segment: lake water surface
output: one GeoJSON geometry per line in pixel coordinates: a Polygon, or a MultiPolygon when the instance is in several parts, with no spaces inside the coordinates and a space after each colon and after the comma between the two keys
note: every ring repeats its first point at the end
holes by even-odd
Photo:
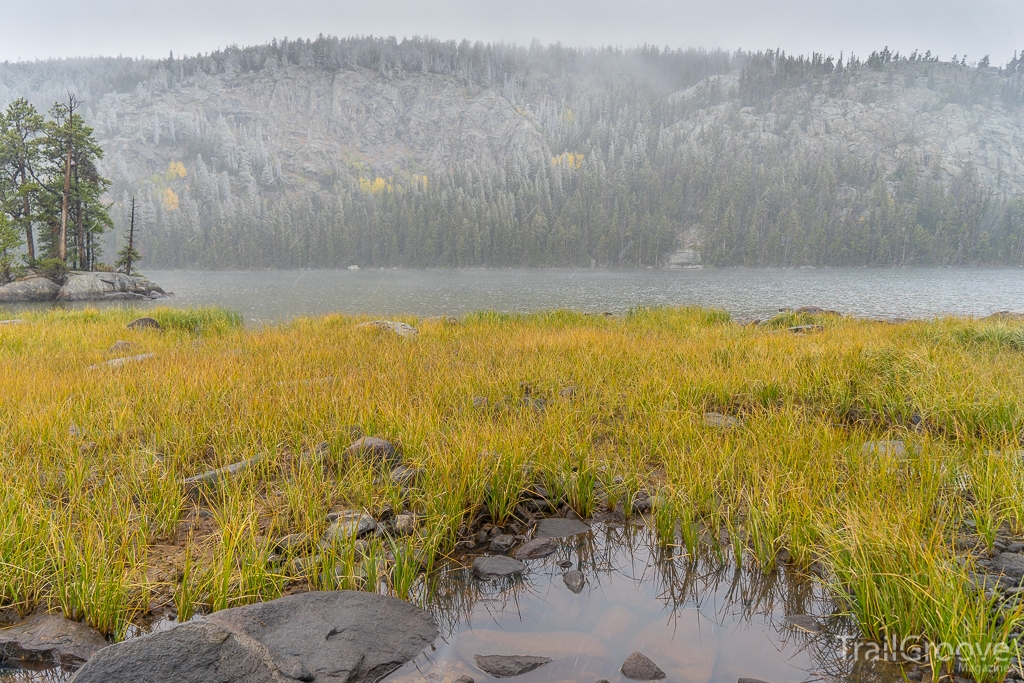
{"type": "Polygon", "coordinates": [[[146,271],[146,275],[177,296],[169,302],[176,306],[222,305],[242,312],[249,322],[270,322],[298,316],[336,312],[377,314],[458,315],[477,310],[528,311],[557,308],[620,313],[634,307],[698,305],[726,309],[739,319],[766,316],[781,308],[815,305],[863,317],[893,317],[922,318],[945,315],[986,315],[998,310],[1024,310],[1024,269],[828,269],[556,270],[471,270],[253,271],[146,271]]]}

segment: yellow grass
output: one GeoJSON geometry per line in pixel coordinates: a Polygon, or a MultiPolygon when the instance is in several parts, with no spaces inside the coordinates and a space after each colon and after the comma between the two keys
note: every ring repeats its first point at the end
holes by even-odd
{"type": "MultiPolygon", "coordinates": [[[[247,331],[225,312],[156,310],[165,331],[131,332],[124,325],[139,313],[115,309],[26,313],[27,324],[0,327],[0,600],[27,612],[41,602],[116,634],[153,603],[174,603],[180,614],[271,598],[296,585],[375,588],[407,596],[418,563],[430,564],[453,549],[459,527],[481,514],[502,518],[511,512],[520,491],[539,480],[584,515],[604,504],[629,503],[641,489],[654,497],[653,521],[663,542],[692,546],[701,538],[729,536],[728,554],[769,568],[782,547],[805,568],[816,564],[870,637],[921,634],[943,642],[965,637],[1003,643],[1019,621],[1018,612],[996,622],[993,601],[969,587],[953,546],[964,519],[973,520],[983,541],[1024,531],[1024,463],[1018,450],[1024,422],[1024,326],[956,319],[893,325],[834,317],[784,316],[768,326],[739,326],[721,312],[696,309],[643,310],[617,318],[562,312],[516,316],[480,313],[453,324],[402,318],[421,332],[408,340],[383,330],[355,328],[361,317],[329,316],[247,331]],[[323,533],[327,511],[352,506],[377,514],[386,506],[409,508],[424,521],[413,539],[380,539],[366,549],[336,546],[300,572],[273,558],[273,539],[291,532],[323,533]],[[353,425],[400,445],[405,462],[425,472],[408,495],[368,467],[343,463],[353,425]],[[206,493],[200,503],[212,513],[209,534],[178,533],[181,520],[198,520],[181,478],[256,456],[264,458],[250,471],[206,493]],[[117,355],[155,354],[152,358],[117,368],[86,369],[110,359],[107,350],[119,339],[140,345],[117,355]],[[299,455],[323,440],[331,444],[327,468],[313,466],[299,455]],[[862,448],[866,441],[901,438],[908,448],[902,456],[862,448]],[[739,424],[723,429],[704,420],[710,410],[735,417],[739,424]],[[822,331],[794,335],[787,325],[821,323],[822,331]]],[[[977,678],[1000,678],[1006,667],[979,659],[970,669],[977,678]]]]}

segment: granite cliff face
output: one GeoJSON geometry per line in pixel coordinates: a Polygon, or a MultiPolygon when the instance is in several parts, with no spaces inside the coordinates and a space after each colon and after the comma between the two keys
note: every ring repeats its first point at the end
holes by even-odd
{"type": "Polygon", "coordinates": [[[708,144],[703,132],[711,130],[740,146],[780,145],[809,154],[832,152],[851,155],[866,162],[877,161],[892,171],[908,159],[916,161],[925,171],[937,173],[947,181],[959,177],[967,166],[972,166],[988,189],[1016,194],[1024,192],[1024,106],[1007,106],[1000,97],[1000,78],[994,71],[972,71],[948,64],[918,63],[880,70],[860,69],[842,87],[830,87],[825,81],[801,86],[779,93],[767,107],[749,106],[728,92],[738,86],[740,78],[734,74],[711,77],[692,87],[668,96],[673,102],[694,102],[697,108],[668,128],[696,149],[708,144]],[[715,92],[725,101],[707,107],[699,104],[715,92]]]}
{"type": "Polygon", "coordinates": [[[842,63],[773,53],[571,50],[558,46],[525,48],[366,38],[271,44],[176,60],[93,60],[0,66],[0,106],[22,94],[36,98],[38,107],[76,85],[87,104],[86,118],[106,152],[101,169],[114,183],[109,194],[120,234],[132,195],[139,199],[143,267],[582,266],[1024,264],[1024,59],[998,69],[881,54],[842,63]]]}

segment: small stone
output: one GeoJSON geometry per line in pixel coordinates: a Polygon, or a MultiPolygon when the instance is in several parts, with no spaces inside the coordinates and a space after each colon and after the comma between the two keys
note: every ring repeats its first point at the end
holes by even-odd
{"type": "Polygon", "coordinates": [[[487,397],[481,396],[475,396],[472,401],[473,407],[476,409],[483,409],[487,408],[489,403],[487,397]]]}
{"type": "Polygon", "coordinates": [[[991,560],[991,568],[997,572],[1005,575],[1014,579],[1019,579],[1024,577],[1024,555],[1007,552],[1000,554],[991,560]]]}
{"type": "Polygon", "coordinates": [[[526,569],[526,565],[519,561],[503,555],[498,555],[494,556],[479,557],[474,560],[473,565],[473,571],[475,576],[479,579],[485,581],[491,581],[522,572],[526,569]]]}
{"type": "Polygon", "coordinates": [[[373,328],[385,331],[390,331],[399,336],[407,338],[417,336],[419,331],[415,328],[403,322],[384,320],[376,320],[355,325],[356,329],[368,329],[373,328]]]}
{"type": "Polygon", "coordinates": [[[737,679],[737,683],[769,683],[761,679],[745,677],[741,677],[737,679]]]}
{"type": "Polygon", "coordinates": [[[923,681],[923,672],[920,668],[915,668],[905,673],[906,680],[915,681],[923,681]]]}
{"type": "Polygon", "coordinates": [[[499,534],[491,539],[489,547],[490,552],[498,554],[504,554],[509,552],[515,544],[515,539],[513,536],[506,534],[499,534]]]}
{"type": "Polygon", "coordinates": [[[572,561],[568,560],[563,560],[558,563],[559,568],[567,569],[571,568],[573,564],[572,561]]]}
{"type": "Polygon", "coordinates": [[[537,559],[545,557],[552,554],[557,550],[559,545],[556,539],[548,538],[538,538],[527,542],[515,550],[514,555],[517,559],[537,559]]]}
{"type": "Polygon", "coordinates": [[[477,545],[482,545],[489,540],[489,535],[486,531],[482,529],[475,534],[475,538],[477,545]]]}
{"type": "Polygon", "coordinates": [[[468,675],[464,675],[456,679],[455,683],[475,683],[474,679],[468,675]]]}
{"type": "Polygon", "coordinates": [[[162,328],[158,321],[150,317],[142,317],[130,322],[127,326],[128,329],[135,330],[144,330],[148,329],[161,330],[162,328]]]}
{"type": "Polygon", "coordinates": [[[284,553],[293,553],[309,546],[312,539],[309,534],[303,533],[293,533],[285,536],[276,540],[274,545],[280,551],[284,553]]]}
{"type": "Polygon", "coordinates": [[[622,675],[628,678],[634,680],[650,681],[664,679],[667,675],[655,663],[643,654],[638,652],[633,652],[624,662],[621,668],[622,675]]]}
{"type": "Polygon", "coordinates": [[[642,514],[650,512],[652,505],[649,495],[642,491],[637,493],[632,502],[632,508],[633,512],[642,514]]]}
{"type": "Polygon", "coordinates": [[[558,393],[560,397],[570,399],[576,396],[577,391],[575,386],[570,386],[572,385],[561,388],[558,393]]]}
{"type": "Polygon", "coordinates": [[[399,465],[390,471],[390,477],[391,481],[401,487],[407,488],[413,485],[422,473],[422,469],[410,467],[405,465],[399,465]]]}
{"type": "Polygon", "coordinates": [[[477,655],[473,656],[477,666],[483,671],[497,678],[504,678],[517,676],[534,670],[552,661],[550,658],[525,655],[477,655]]]}
{"type": "Polygon", "coordinates": [[[336,513],[332,513],[327,517],[331,524],[325,532],[320,542],[322,547],[330,546],[342,541],[358,538],[371,532],[377,528],[377,524],[372,516],[356,510],[347,510],[336,513]]]}
{"type": "Polygon", "coordinates": [[[824,330],[824,326],[820,325],[812,324],[804,325],[789,327],[788,330],[793,333],[807,333],[824,330]]]}
{"type": "Polygon", "coordinates": [[[389,466],[392,470],[400,464],[400,459],[394,446],[386,440],[376,437],[365,436],[358,439],[347,448],[344,454],[347,463],[357,459],[367,461],[375,466],[389,466]]]}
{"type": "Polygon", "coordinates": [[[416,525],[415,516],[412,514],[404,513],[395,516],[392,523],[393,528],[395,532],[401,535],[410,535],[415,531],[416,525]]]}
{"type": "Polygon", "coordinates": [[[902,457],[906,455],[907,449],[903,440],[884,440],[882,441],[869,441],[863,444],[861,449],[861,453],[867,455],[876,455],[896,457],[902,457]]]}
{"type": "Polygon", "coordinates": [[[579,594],[583,589],[585,585],[585,577],[583,573],[577,570],[573,570],[563,574],[563,580],[567,588],[575,594],[579,594]]]}
{"type": "Polygon", "coordinates": [[[106,352],[111,355],[121,353],[125,353],[130,351],[137,350],[142,347],[138,344],[133,342],[122,340],[117,340],[106,352]]]}
{"type": "Polygon", "coordinates": [[[1015,553],[1021,553],[1024,549],[1024,543],[1018,542],[1009,542],[1005,549],[1006,552],[1015,553]]]}
{"type": "Polygon", "coordinates": [[[708,412],[703,415],[704,423],[710,426],[724,429],[738,426],[739,422],[736,418],[716,412],[708,412]]]}
{"type": "Polygon", "coordinates": [[[573,520],[565,518],[547,518],[539,521],[534,535],[538,538],[564,538],[587,533],[591,531],[590,527],[582,521],[573,520]]]}
{"type": "Polygon", "coordinates": [[[803,614],[797,615],[788,615],[784,617],[784,621],[788,624],[808,633],[819,633],[821,629],[817,619],[809,615],[803,614]]]}

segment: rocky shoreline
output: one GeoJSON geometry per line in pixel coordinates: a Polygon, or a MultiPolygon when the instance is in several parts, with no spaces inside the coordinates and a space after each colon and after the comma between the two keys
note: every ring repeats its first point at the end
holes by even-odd
{"type": "Polygon", "coordinates": [[[111,272],[92,272],[72,271],[62,277],[48,278],[34,273],[0,287],[0,303],[64,302],[114,300],[152,300],[171,295],[146,278],[111,272]]]}

